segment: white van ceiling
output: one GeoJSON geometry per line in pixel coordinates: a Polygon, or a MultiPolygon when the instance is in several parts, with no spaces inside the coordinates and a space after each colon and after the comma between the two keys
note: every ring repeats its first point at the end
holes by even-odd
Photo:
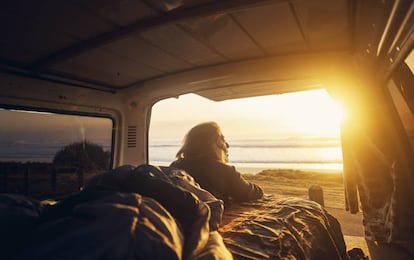
{"type": "MultiPolygon", "coordinates": [[[[358,49],[373,48],[373,53],[380,40],[378,33],[383,28],[394,1],[316,0],[264,0],[258,1],[236,0],[227,1],[219,0],[123,0],[119,1],[101,0],[84,1],[80,0],[65,1],[61,0],[38,1],[26,0],[11,0],[2,3],[0,11],[0,71],[72,84],[83,87],[112,92],[138,86],[143,83],[206,68],[232,66],[243,63],[250,64],[258,60],[314,54],[351,53],[358,49]],[[366,10],[372,14],[368,17],[363,17],[366,10]]],[[[260,85],[266,85],[266,78],[260,80],[256,78],[246,79],[240,83],[256,82],[260,85]]],[[[233,82],[226,82],[230,87],[233,82]]]]}

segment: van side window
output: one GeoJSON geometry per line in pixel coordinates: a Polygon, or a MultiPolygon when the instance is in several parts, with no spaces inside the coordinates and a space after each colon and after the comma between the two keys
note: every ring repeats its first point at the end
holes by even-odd
{"type": "Polygon", "coordinates": [[[56,113],[49,113],[17,109],[0,109],[0,192],[19,193],[42,199],[64,195],[80,189],[86,179],[98,173],[109,169],[111,165],[112,135],[113,125],[112,119],[92,116],[60,114],[56,113]]]}

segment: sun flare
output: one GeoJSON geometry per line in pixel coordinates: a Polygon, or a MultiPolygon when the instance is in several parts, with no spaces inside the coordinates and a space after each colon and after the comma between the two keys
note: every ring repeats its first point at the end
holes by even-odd
{"type": "Polygon", "coordinates": [[[317,91],[310,93],[303,93],[297,102],[299,106],[291,109],[295,111],[292,117],[292,120],[287,121],[291,123],[294,130],[316,135],[323,136],[335,137],[340,135],[340,127],[344,117],[344,110],[341,104],[330,97],[326,91],[317,91]]]}

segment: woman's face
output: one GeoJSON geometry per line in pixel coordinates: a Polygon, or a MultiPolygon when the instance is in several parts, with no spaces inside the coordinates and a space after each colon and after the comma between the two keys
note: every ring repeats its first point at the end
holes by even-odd
{"type": "Polygon", "coordinates": [[[221,133],[219,133],[218,145],[221,150],[222,150],[223,156],[225,158],[223,158],[225,162],[228,162],[228,151],[229,145],[226,141],[223,134],[221,133]]]}

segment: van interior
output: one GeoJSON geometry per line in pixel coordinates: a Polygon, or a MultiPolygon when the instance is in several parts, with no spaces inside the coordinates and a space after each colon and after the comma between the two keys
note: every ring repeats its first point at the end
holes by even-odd
{"type": "MultiPolygon", "coordinates": [[[[2,145],[1,172],[1,226],[9,229],[0,241],[9,241],[9,258],[22,259],[31,255],[42,259],[59,257],[64,258],[76,257],[92,259],[113,258],[193,259],[216,256],[208,259],[268,259],[271,255],[258,249],[264,242],[249,251],[249,240],[227,244],[231,228],[226,229],[227,233],[210,233],[222,247],[214,253],[199,250],[203,236],[194,235],[184,243],[179,236],[169,236],[170,240],[155,247],[152,240],[139,240],[147,249],[112,250],[110,240],[103,239],[83,244],[94,249],[86,252],[79,249],[90,233],[80,231],[71,237],[48,241],[47,237],[60,237],[60,222],[30,229],[44,220],[38,207],[35,211],[32,199],[59,206],[59,198],[84,190],[91,171],[94,176],[130,165],[152,167],[150,163],[149,141],[153,107],[164,100],[192,94],[214,102],[322,89],[342,104],[347,112],[347,118],[342,122],[340,135],[343,166],[344,204],[345,213],[342,222],[359,215],[364,235],[332,236],[335,243],[343,241],[348,254],[332,253],[342,259],[413,259],[414,253],[414,162],[413,158],[414,116],[414,4],[413,0],[281,0],[233,1],[201,0],[39,1],[16,0],[3,3],[0,14],[0,104],[2,145]],[[29,149],[32,144],[22,141],[17,145],[26,150],[26,163],[14,164],[15,150],[6,141],[13,136],[28,136],[26,131],[36,124],[42,134],[36,137],[55,149],[59,145],[55,141],[59,133],[85,138],[85,131],[77,127],[80,123],[88,129],[88,142],[77,143],[69,137],[67,149],[103,149],[103,155],[90,164],[80,157],[67,158],[63,148],[53,160],[65,164],[69,159],[76,163],[58,169],[43,161],[44,155],[29,149]],[[46,117],[61,126],[60,132],[51,132],[46,117]],[[47,189],[33,181],[34,175],[48,183],[47,189]],[[23,205],[31,210],[30,217],[16,210],[23,205]],[[40,230],[46,234],[35,242],[31,236],[40,230]],[[363,249],[360,257],[348,253],[353,248],[363,249]],[[63,245],[70,241],[79,241],[70,247],[63,245]],[[14,193],[24,197],[9,197],[14,193]],[[69,255],[75,251],[80,255],[69,255]]],[[[329,250],[320,246],[325,233],[309,233],[313,235],[312,246],[298,246],[300,253],[282,251],[283,239],[273,233],[273,257],[280,260],[289,255],[298,259],[320,259],[329,250]]],[[[109,233],[122,229],[121,221],[99,220],[109,233]]],[[[281,205],[286,208],[295,205],[295,201],[285,200],[281,205]]],[[[192,224],[199,227],[203,218],[199,217],[192,224]]],[[[267,212],[280,212],[272,206],[267,212]]],[[[143,167],[142,171],[160,171],[143,167]]],[[[337,226],[326,220],[333,230],[337,226]]]]}

